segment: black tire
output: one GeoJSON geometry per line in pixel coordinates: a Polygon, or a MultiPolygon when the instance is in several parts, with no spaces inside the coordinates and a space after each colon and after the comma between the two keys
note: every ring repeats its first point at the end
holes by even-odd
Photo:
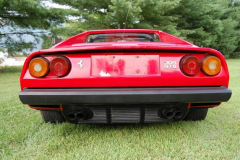
{"type": "Polygon", "coordinates": [[[55,111],[40,111],[42,117],[44,121],[44,122],[49,123],[47,122],[54,123],[62,123],[66,121],[61,112],[55,111]]]}
{"type": "Polygon", "coordinates": [[[186,121],[200,121],[205,119],[207,115],[208,109],[209,108],[191,108],[188,113],[184,119],[186,121]]]}

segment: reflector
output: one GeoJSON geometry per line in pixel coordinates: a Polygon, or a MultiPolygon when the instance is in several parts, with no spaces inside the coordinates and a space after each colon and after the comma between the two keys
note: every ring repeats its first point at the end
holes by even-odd
{"type": "Polygon", "coordinates": [[[203,72],[207,75],[213,76],[218,74],[221,70],[221,62],[217,57],[213,56],[205,56],[207,57],[203,58],[202,63],[202,68],[203,72]]]}
{"type": "Polygon", "coordinates": [[[61,77],[66,75],[66,73],[67,75],[70,69],[70,64],[69,60],[66,57],[60,56],[55,58],[50,62],[50,69],[51,73],[55,75],[56,76],[61,77]]]}
{"type": "Polygon", "coordinates": [[[48,60],[42,57],[38,57],[33,59],[32,59],[29,64],[29,71],[32,76],[39,78],[39,77],[43,77],[48,73],[49,69],[49,64],[48,60]]]}
{"type": "Polygon", "coordinates": [[[194,56],[187,56],[183,57],[181,61],[180,68],[181,68],[183,73],[187,75],[192,76],[196,74],[200,71],[201,65],[201,64],[198,58],[194,56]]]}

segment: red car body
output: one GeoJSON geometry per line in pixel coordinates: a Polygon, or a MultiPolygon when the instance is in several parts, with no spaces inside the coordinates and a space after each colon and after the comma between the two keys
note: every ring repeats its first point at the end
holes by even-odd
{"type": "Polygon", "coordinates": [[[35,52],[28,56],[23,67],[20,79],[22,91],[19,94],[21,100],[24,104],[28,104],[31,108],[46,111],[60,111],[69,122],[77,123],[144,123],[174,121],[184,119],[192,108],[206,108],[218,106],[222,102],[228,101],[231,96],[231,90],[228,89],[229,77],[227,64],[223,55],[219,52],[213,49],[200,47],[161,31],[151,30],[129,29],[118,29],[114,30],[105,30],[87,31],[72,37],[48,49],[35,52]],[[62,56],[68,59],[71,68],[67,75],[59,77],[55,75],[50,71],[43,77],[34,77],[29,70],[29,65],[32,59],[39,57],[44,57],[49,63],[58,56],[62,56]],[[181,62],[185,56],[191,56],[195,57],[201,62],[206,56],[213,56],[218,58],[221,63],[221,69],[219,73],[213,76],[206,75],[202,70],[193,75],[186,75],[183,71],[181,62]],[[85,43],[89,35],[104,34],[109,34],[122,33],[156,34],[160,37],[160,42],[119,41],[111,42],[85,43]],[[182,111],[181,118],[167,118],[162,115],[163,109],[174,109],[174,106],[185,104],[183,107],[175,107],[182,111]],[[75,112],[83,111],[90,112],[91,116],[87,118],[83,115],[84,118],[77,118],[75,112]],[[70,113],[73,119],[69,118],[70,113]]]}

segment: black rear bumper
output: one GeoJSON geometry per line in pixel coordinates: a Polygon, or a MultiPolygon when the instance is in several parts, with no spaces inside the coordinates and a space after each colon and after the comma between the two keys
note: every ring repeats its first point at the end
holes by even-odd
{"type": "Polygon", "coordinates": [[[105,88],[83,89],[25,89],[19,93],[20,100],[25,104],[36,105],[46,105],[69,104],[146,104],[169,103],[173,103],[177,102],[182,103],[208,103],[225,102],[229,100],[231,96],[232,91],[227,88],[223,86],[221,87],[182,87],[160,88],[105,88]]]}

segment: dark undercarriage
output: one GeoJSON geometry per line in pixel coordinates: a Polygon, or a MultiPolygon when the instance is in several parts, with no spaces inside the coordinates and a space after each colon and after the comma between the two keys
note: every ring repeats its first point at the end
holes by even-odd
{"type": "Polygon", "coordinates": [[[182,120],[188,112],[188,103],[165,104],[161,104],[147,105],[142,104],[120,105],[115,104],[111,105],[88,105],[82,106],[84,105],[62,105],[62,113],[65,118],[70,122],[75,123],[148,123],[169,122],[182,120]]]}

